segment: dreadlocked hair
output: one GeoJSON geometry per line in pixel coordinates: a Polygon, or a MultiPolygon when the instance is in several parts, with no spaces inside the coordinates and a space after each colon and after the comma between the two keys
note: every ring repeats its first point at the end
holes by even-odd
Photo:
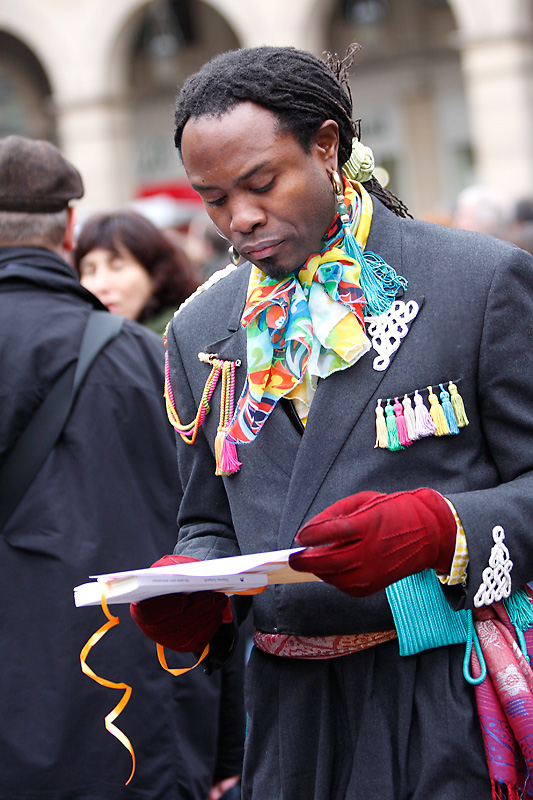
{"type": "MultiPolygon", "coordinates": [[[[350,158],[353,138],[359,138],[359,123],[352,120],[352,99],[348,79],[348,72],[359,46],[353,43],[342,60],[328,53],[326,62],[308,52],[289,47],[277,47],[265,46],[229,51],[213,58],[186,80],[176,101],[174,142],[180,153],[183,131],[187,120],[204,116],[219,117],[242,102],[253,102],[277,115],[281,129],[292,134],[306,153],[310,151],[313,137],[326,119],[334,119],[339,127],[339,162],[341,166],[350,158]]],[[[405,206],[372,178],[364,186],[398,216],[408,216],[405,206]]]]}

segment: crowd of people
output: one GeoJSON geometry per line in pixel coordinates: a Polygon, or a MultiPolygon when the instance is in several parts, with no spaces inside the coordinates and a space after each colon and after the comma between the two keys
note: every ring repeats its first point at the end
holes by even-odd
{"type": "Polygon", "coordinates": [[[53,144],[17,136],[0,139],[0,293],[3,414],[0,419],[0,507],[3,675],[0,691],[0,800],[367,800],[435,800],[533,798],[533,671],[528,662],[533,650],[533,551],[529,526],[533,513],[533,359],[527,327],[533,308],[533,198],[514,201],[477,185],[461,194],[448,227],[413,219],[404,203],[375,180],[372,151],[360,141],[348,84],[350,57],[321,59],[295,48],[258,47],[222,53],[186,80],[175,103],[175,146],[217,234],[210,263],[196,261],[178,236],[132,208],[110,209],[77,224],[75,202],[84,197],[83,177],[53,144]],[[119,607],[115,627],[93,642],[107,607],[75,608],[71,590],[96,573],[286,549],[294,549],[284,581],[247,597],[212,592],[166,595],[119,607]],[[189,671],[173,678],[158,665],[154,641],[172,651],[173,667],[189,671]],[[112,726],[113,690],[128,685],[132,694],[112,726]],[[107,680],[107,690],[80,670],[80,653],[90,640],[89,668],[107,680]]]}

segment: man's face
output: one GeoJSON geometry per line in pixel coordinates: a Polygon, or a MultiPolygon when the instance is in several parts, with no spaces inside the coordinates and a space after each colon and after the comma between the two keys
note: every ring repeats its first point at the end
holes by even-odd
{"type": "Polygon", "coordinates": [[[244,257],[272,277],[279,279],[302,266],[309,255],[320,250],[322,237],[333,220],[336,210],[335,198],[330,178],[331,171],[337,167],[338,129],[335,122],[325,122],[312,143],[309,153],[305,152],[292,134],[280,131],[277,117],[272,112],[246,101],[219,117],[190,118],[184,127],[181,148],[183,162],[188,178],[203,200],[208,214],[218,229],[244,257]]]}

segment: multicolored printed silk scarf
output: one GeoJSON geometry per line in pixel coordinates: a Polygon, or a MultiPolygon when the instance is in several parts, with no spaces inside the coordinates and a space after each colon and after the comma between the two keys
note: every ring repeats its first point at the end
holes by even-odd
{"type": "MultiPolygon", "coordinates": [[[[306,373],[324,378],[336,371],[350,367],[371,347],[364,331],[364,296],[360,286],[360,264],[348,255],[343,247],[344,234],[338,214],[323,239],[324,246],[318,254],[312,254],[301,268],[280,281],[270,278],[256,267],[252,267],[246,303],[241,322],[247,333],[247,379],[232,420],[226,431],[226,438],[233,443],[245,443],[253,440],[279,400],[293,390],[303,379],[306,373]]],[[[365,190],[357,186],[366,196],[364,204],[351,184],[345,181],[345,201],[359,246],[364,249],[371,219],[372,203],[365,190]]]]}
{"type": "MultiPolygon", "coordinates": [[[[517,640],[517,634],[502,603],[498,602],[491,606],[474,610],[475,626],[487,668],[487,675],[484,681],[475,687],[476,698],[494,800],[524,800],[533,798],[533,671],[517,640]]],[[[523,632],[523,640],[529,654],[533,654],[533,627],[523,632]]],[[[472,652],[473,675],[479,674],[479,662],[473,647],[472,652]]]]}

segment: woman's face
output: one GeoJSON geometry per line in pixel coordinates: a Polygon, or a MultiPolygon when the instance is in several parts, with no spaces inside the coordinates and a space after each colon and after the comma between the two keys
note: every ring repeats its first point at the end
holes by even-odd
{"type": "Polygon", "coordinates": [[[96,248],[88,252],[80,261],[80,283],[91,292],[108,308],[110,312],[120,314],[131,320],[137,320],[152,295],[153,289],[152,278],[148,272],[123,245],[117,245],[117,254],[103,248],[96,248]]]}

